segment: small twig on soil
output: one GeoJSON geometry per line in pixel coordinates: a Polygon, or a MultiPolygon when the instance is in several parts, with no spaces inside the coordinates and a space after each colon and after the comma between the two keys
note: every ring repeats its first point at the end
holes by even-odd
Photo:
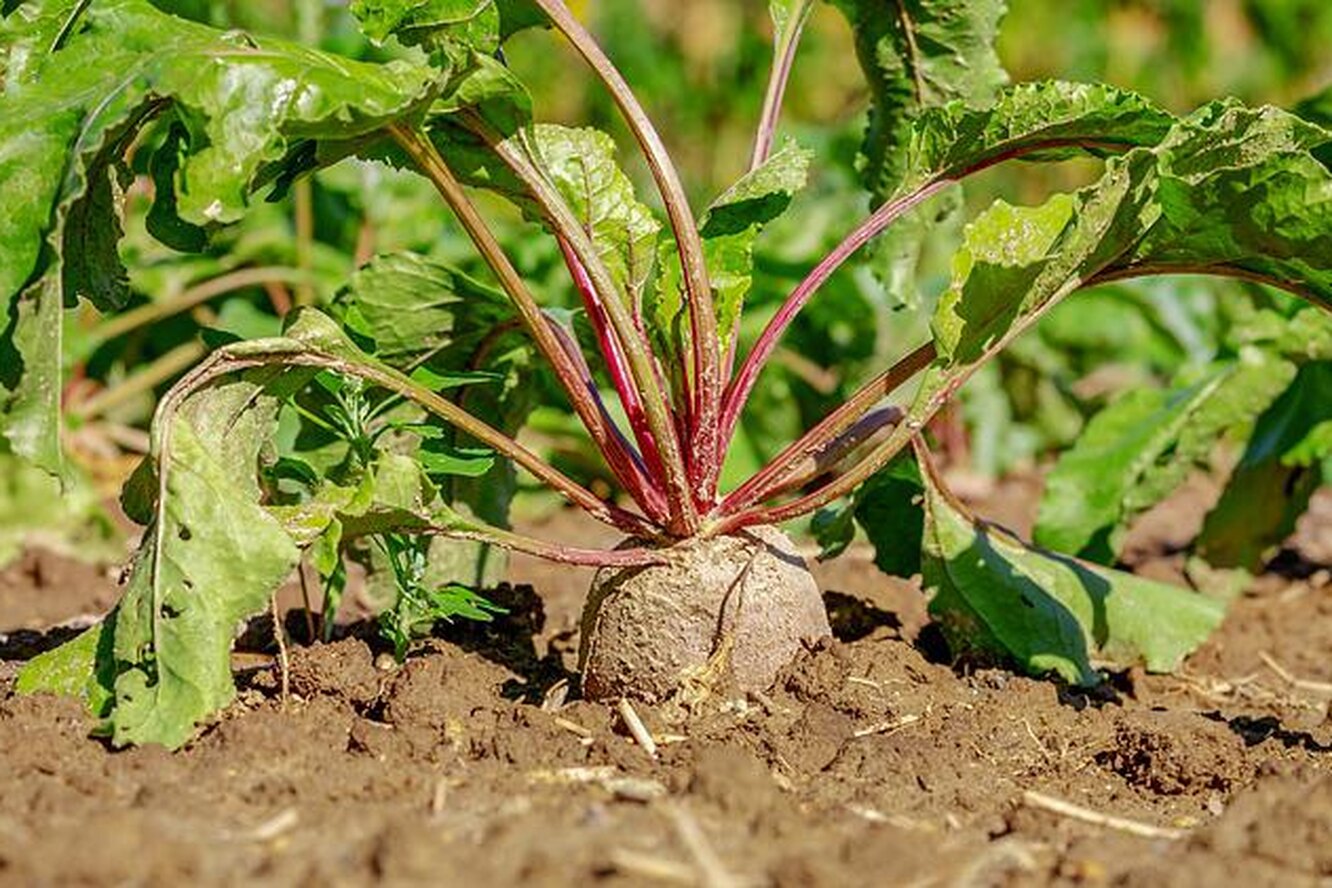
{"type": "Polygon", "coordinates": [[[664,806],[666,812],[670,818],[682,843],[694,861],[699,881],[706,888],[735,888],[739,882],[728,872],[712,847],[698,822],[682,801],[664,806]]]}
{"type": "Polygon", "coordinates": [[[591,730],[583,726],[562,717],[555,717],[553,721],[558,726],[577,735],[581,738],[591,740],[594,736],[591,730]]]}
{"type": "Polygon", "coordinates": [[[1188,830],[1165,827],[1160,827],[1113,815],[1104,814],[1039,792],[1027,790],[1022,793],[1022,802],[1026,805],[1072,819],[1145,838],[1175,840],[1181,839],[1190,834],[1188,830]]]}
{"type": "Polygon", "coordinates": [[[441,777],[436,782],[432,796],[430,807],[430,811],[431,815],[437,817],[441,815],[446,806],[449,787],[449,783],[447,778],[441,777]]]}
{"type": "Polygon", "coordinates": [[[530,772],[527,777],[532,783],[551,784],[578,784],[602,782],[614,778],[618,770],[612,766],[576,766],[554,770],[541,770],[530,772]]]}
{"type": "Polygon", "coordinates": [[[922,716],[914,714],[909,714],[899,719],[877,723],[857,730],[852,734],[855,739],[876,735],[890,735],[920,721],[922,716]]]}
{"type": "Polygon", "coordinates": [[[933,824],[898,814],[887,814],[877,809],[868,806],[856,804],[848,804],[845,809],[853,815],[873,824],[880,825],[889,825],[902,830],[936,833],[940,830],[933,824]]]}
{"type": "Polygon", "coordinates": [[[253,829],[244,837],[255,842],[268,842],[295,828],[299,821],[299,812],[293,808],[287,808],[268,820],[253,829]]]}
{"type": "Polygon", "coordinates": [[[541,707],[542,711],[552,712],[557,711],[564,706],[568,694],[569,684],[568,679],[561,679],[549,688],[543,696],[541,707]]]}
{"type": "Polygon", "coordinates": [[[626,849],[613,849],[609,856],[610,862],[614,869],[625,875],[685,885],[695,885],[696,878],[693,868],[688,865],[626,849]]]}
{"type": "Polygon", "coordinates": [[[275,591],[271,597],[271,611],[274,633],[278,651],[278,662],[280,674],[280,707],[285,710],[289,698],[290,690],[289,659],[284,629],[278,603],[277,593],[275,591]]]}
{"type": "Polygon", "coordinates": [[[1291,687],[1316,694],[1332,696],[1332,683],[1301,679],[1295,676],[1266,651],[1259,652],[1259,659],[1291,687]]]}
{"type": "Polygon", "coordinates": [[[1024,718],[1021,720],[1028,735],[1036,745],[1046,760],[1050,761],[1054,759],[1053,754],[1037,736],[1028,719],[1024,718]]]}
{"type": "Polygon", "coordinates": [[[617,709],[631,735],[651,758],[655,760],[658,756],[657,745],[654,739],[627,698],[621,697],[617,705],[617,709]]]}

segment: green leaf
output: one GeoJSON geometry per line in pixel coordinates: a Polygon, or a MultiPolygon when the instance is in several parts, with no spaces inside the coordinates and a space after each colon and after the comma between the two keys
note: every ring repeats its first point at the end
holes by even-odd
{"type": "Polygon", "coordinates": [[[7,566],[29,545],[39,545],[69,557],[112,563],[123,557],[123,538],[103,506],[101,496],[89,479],[77,472],[70,472],[63,484],[45,471],[11,454],[0,453],[0,568],[7,566]]]}
{"type": "Polygon", "coordinates": [[[867,538],[875,549],[875,565],[886,574],[906,578],[920,573],[924,516],[922,501],[924,486],[920,470],[915,459],[907,454],[897,458],[858,489],[854,497],[854,513],[856,521],[864,530],[867,538]]]}
{"type": "Polygon", "coordinates": [[[495,0],[353,0],[349,9],[359,21],[366,36],[380,44],[392,36],[407,46],[422,45],[432,48],[455,44],[493,54],[500,42],[500,13],[495,0]]]}
{"type": "Polygon", "coordinates": [[[28,695],[41,693],[80,698],[94,717],[105,717],[113,704],[114,663],[111,652],[116,616],[114,609],[105,619],[60,646],[42,653],[25,663],[16,676],[14,688],[17,693],[28,695]]]}
{"type": "Polygon", "coordinates": [[[809,165],[813,158],[813,152],[800,147],[794,140],[788,138],[757,168],[745,174],[712,202],[703,216],[699,231],[705,239],[754,231],[778,217],[786,210],[795,194],[805,186],[809,165]]]}
{"type": "Polygon", "coordinates": [[[1011,327],[1024,304],[1013,296],[1031,292],[1038,278],[1059,258],[1054,246],[1075,215],[1075,199],[1068,195],[1056,195],[1039,208],[1015,207],[1000,201],[967,226],[963,245],[953,259],[953,280],[962,284],[953,287],[942,296],[934,317],[933,328],[939,353],[947,362],[970,363],[977,361],[988,347],[1011,327]]]}
{"type": "Polygon", "coordinates": [[[1177,119],[1138,94],[1102,84],[1043,81],[1014,85],[980,106],[962,99],[923,112],[911,125],[902,148],[900,179],[880,195],[885,198],[907,194],[940,175],[957,176],[978,165],[1011,155],[1022,155],[1024,159],[1035,161],[1059,160],[1080,154],[1098,157],[1112,157],[1136,147],[1151,147],[1164,141],[1177,119]]]}
{"type": "Polygon", "coordinates": [[[448,266],[414,253],[395,253],[377,257],[354,273],[347,287],[337,296],[333,307],[349,330],[363,339],[363,343],[378,358],[393,366],[405,366],[430,353],[449,352],[458,356],[454,368],[465,369],[470,352],[496,328],[515,319],[516,315],[505,296],[448,266]]]}
{"type": "Polygon", "coordinates": [[[1332,363],[1316,362],[1302,366],[1292,382],[1258,418],[1243,455],[1215,508],[1208,514],[1198,544],[1199,555],[1214,567],[1257,571],[1275,547],[1291,534],[1313,491],[1322,483],[1321,462],[1332,454],[1332,443],[1327,424],[1332,421],[1332,363]]]}
{"type": "Polygon", "coordinates": [[[996,527],[975,520],[950,498],[939,481],[925,474],[925,525],[923,549],[923,576],[926,587],[934,592],[929,611],[940,621],[951,644],[958,649],[976,649],[1014,661],[1027,672],[1038,675],[1053,671],[1070,683],[1089,685],[1099,682],[1096,663],[1123,669],[1141,661],[1150,671],[1169,672],[1209,636],[1223,618],[1223,607],[1213,600],[1180,589],[1030,547],[996,527]]]}
{"type": "MultiPolygon", "coordinates": [[[[524,125],[525,110],[510,109],[501,113],[507,118],[497,125],[491,118],[499,111],[484,115],[491,127],[500,131],[546,175],[582,226],[626,304],[638,311],[655,262],[660,224],[653,211],[637,199],[632,183],[616,162],[616,145],[609,135],[591,128],[572,128],[549,124],[524,125]]],[[[520,180],[473,134],[441,114],[431,119],[431,136],[462,182],[496,192],[515,204],[528,220],[546,225],[545,216],[520,180]]],[[[501,92],[500,105],[511,87],[488,76],[486,82],[501,92]]],[[[475,97],[462,96],[458,101],[459,108],[476,108],[475,97]]],[[[454,99],[436,105],[433,110],[454,111],[454,99]]]]}
{"type": "Polygon", "coordinates": [[[1155,151],[1159,161],[1157,200],[1161,215],[1148,233],[1119,264],[1131,268],[1250,274],[1297,290],[1332,309],[1332,173],[1310,153],[1332,144],[1332,134],[1275,108],[1250,109],[1232,102],[1217,102],[1186,118],[1155,151]]]}
{"type": "Polygon", "coordinates": [[[1276,109],[1247,110],[1230,104],[1209,106],[1176,125],[1158,147],[1137,149],[1109,162],[1101,181],[1072,197],[1056,196],[1040,209],[999,206],[968,229],[967,241],[955,265],[952,287],[941,299],[932,322],[941,355],[937,370],[917,401],[925,405],[1037,319],[1051,305],[1086,284],[1122,276],[1200,272],[1251,277],[1295,290],[1317,304],[1332,305],[1332,175],[1309,155],[1309,149],[1326,143],[1328,134],[1276,109]]]}
{"type": "Polygon", "coordinates": [[[581,224],[628,305],[637,310],[655,261],[657,237],[661,226],[652,211],[637,199],[631,182],[615,161],[616,146],[610,136],[598,130],[541,124],[533,128],[535,151],[542,166],[581,224]]]}
{"type": "MultiPolygon", "coordinates": [[[[785,212],[795,194],[804,187],[813,154],[788,138],[761,166],[745,175],[712,202],[702,219],[700,227],[708,270],[713,286],[723,353],[728,349],[743,307],[743,302],[752,285],[754,245],[764,226],[785,212]]],[[[673,266],[678,264],[678,257],[673,257],[673,266]]],[[[673,280],[680,280],[677,272],[673,280]]]]}
{"type": "MultiPolygon", "coordinates": [[[[7,310],[0,334],[0,406],[9,448],[51,470],[59,468],[58,409],[61,304],[86,296],[105,309],[124,298],[124,274],[114,248],[118,234],[116,178],[121,155],[143,125],[153,119],[177,120],[189,135],[189,150],[178,158],[174,178],[179,219],[197,226],[239,219],[263,165],[280,159],[298,140],[355,141],[428,99],[436,71],[424,65],[401,60],[380,65],[338,58],[298,45],[212,29],[161,13],[145,0],[101,0],[89,6],[58,51],[48,52],[49,43],[26,42],[24,63],[9,70],[0,96],[0,202],[9,209],[0,220],[0,293],[7,310]]],[[[45,7],[32,33],[47,33],[58,9],[45,7]]]]}
{"type": "Polygon", "coordinates": [[[148,232],[165,245],[182,252],[195,253],[202,252],[208,244],[208,233],[205,227],[180,219],[175,182],[183,158],[182,151],[188,143],[188,132],[178,123],[171,126],[162,144],[151,156],[149,170],[154,186],[154,198],[145,221],[148,232]]]}
{"type": "Polygon", "coordinates": [[[853,26],[857,54],[870,86],[872,106],[861,159],[862,175],[870,192],[881,198],[894,191],[903,178],[903,148],[907,143],[910,123],[922,110],[959,100],[974,106],[987,103],[1008,79],[993,46],[1005,7],[1001,0],[832,0],[853,26]]]}
{"type": "MultiPolygon", "coordinates": [[[[723,353],[728,350],[752,281],[755,243],[764,226],[784,213],[797,192],[805,186],[812,153],[788,138],[761,166],[747,173],[713,201],[700,222],[700,233],[712,286],[723,353]]],[[[673,355],[682,353],[676,331],[682,308],[680,262],[672,243],[663,243],[660,251],[662,271],[644,309],[652,334],[659,345],[673,355]]]]}
{"type": "Polygon", "coordinates": [[[191,397],[165,430],[158,428],[160,493],[153,522],[134,561],[124,597],[118,606],[114,637],[115,706],[109,717],[114,744],[159,743],[174,749],[189,740],[197,723],[228,704],[234,696],[230,660],[233,633],[239,622],[266,609],[270,595],[297,564],[298,550],[279,523],[258,504],[256,473],[259,452],[276,423],[276,397],[266,390],[283,379],[272,371],[255,371],[240,380],[222,383],[191,397]]]}
{"type": "MultiPolygon", "coordinates": [[[[852,25],[857,55],[869,85],[871,97],[869,121],[858,162],[862,179],[876,204],[888,198],[902,183],[908,170],[904,164],[912,121],[927,109],[957,100],[973,106],[986,104],[1008,79],[993,48],[999,22],[1005,11],[1004,0],[832,0],[852,25]]],[[[962,203],[955,188],[907,214],[877,240],[874,268],[888,290],[903,305],[914,307],[917,303],[916,272],[927,238],[938,221],[958,212],[962,203]]]]}
{"type": "Polygon", "coordinates": [[[1183,482],[1191,470],[1205,466],[1219,440],[1247,427],[1291,383],[1297,369],[1289,362],[1253,351],[1244,358],[1218,364],[1199,381],[1169,389],[1138,389],[1129,392],[1093,418],[1072,448],[1064,452],[1047,478],[1034,538],[1041,545],[1107,564],[1117,559],[1127,525],[1136,516],[1162,500],[1183,482]]]}
{"type": "Polygon", "coordinates": [[[479,447],[458,447],[436,441],[425,441],[417,456],[417,461],[429,476],[459,476],[469,478],[478,478],[488,473],[496,465],[496,455],[491,449],[479,447]]]}

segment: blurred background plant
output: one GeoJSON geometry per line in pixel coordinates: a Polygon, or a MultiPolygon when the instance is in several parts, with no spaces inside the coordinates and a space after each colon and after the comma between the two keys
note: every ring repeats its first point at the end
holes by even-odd
{"type": "MultiPolygon", "coordinates": [[[[219,340],[276,333],[287,310],[306,303],[337,307],[341,281],[379,254],[408,250],[453,265],[482,282],[490,279],[461,229],[441,211],[428,183],[371,163],[347,162],[303,180],[234,227],[214,232],[205,253],[175,253],[148,236],[156,145],[140,145],[130,159],[135,178],[126,193],[126,239],[121,246],[134,295],[125,311],[107,317],[81,312],[68,322],[65,399],[71,456],[83,478],[64,499],[38,470],[12,466],[0,498],[0,561],[10,556],[35,526],[46,540],[109,541],[114,528],[96,504],[117,490],[147,446],[146,430],[158,395],[219,340]],[[55,506],[38,522],[22,504],[39,488],[55,506]]],[[[954,469],[982,479],[1035,465],[1076,440],[1090,418],[1125,391],[1179,387],[1251,343],[1244,331],[1254,318],[1294,316],[1287,300],[1238,283],[1177,279],[1101,287],[1065,304],[971,383],[960,404],[935,430],[954,469]]],[[[1312,0],[1010,0],[999,52],[1013,79],[1098,79],[1138,91],[1179,113],[1218,95],[1286,106],[1311,98],[1332,79],[1332,4],[1312,0]]],[[[762,0],[586,0],[571,4],[595,29],[659,123],[698,207],[743,173],[771,59],[769,16],[762,0]]],[[[944,287],[961,226],[938,226],[904,270],[877,253],[838,272],[791,330],[744,419],[728,471],[750,473],[862,381],[922,338],[928,312],[900,311],[933,300],[944,287]]],[[[782,126],[816,154],[810,185],[761,239],[742,337],[753,337],[806,270],[809,257],[827,251],[864,212],[866,199],[855,165],[869,97],[845,21],[832,4],[817,3],[796,62],[782,126]]],[[[219,26],[294,37],[355,58],[385,52],[363,40],[343,3],[320,0],[155,0],[166,11],[219,26]]],[[[506,48],[506,59],[532,88],[539,117],[568,124],[590,124],[623,136],[609,99],[560,41],[534,30],[517,35],[506,48]]],[[[563,470],[598,489],[600,463],[583,444],[559,391],[537,372],[509,362],[504,391],[522,396],[495,405],[563,470]]],[[[543,304],[571,309],[578,305],[556,247],[499,200],[476,195],[516,265],[543,304]]],[[[972,210],[999,198],[1026,204],[1091,180],[1098,165],[1081,160],[1047,167],[989,172],[965,196],[972,210]]],[[[456,500],[503,522],[515,491],[519,513],[530,515],[553,502],[543,494],[522,494],[509,468],[497,463],[452,481],[456,500]]],[[[501,576],[502,561],[465,556],[431,560],[446,565],[431,582],[489,582],[501,576]]],[[[640,181],[647,172],[625,151],[620,159],[640,181]]],[[[1300,324],[1326,325],[1326,318],[1304,311],[1300,324]]],[[[1327,100],[1303,105],[1309,114],[1327,113],[1327,100]]]]}

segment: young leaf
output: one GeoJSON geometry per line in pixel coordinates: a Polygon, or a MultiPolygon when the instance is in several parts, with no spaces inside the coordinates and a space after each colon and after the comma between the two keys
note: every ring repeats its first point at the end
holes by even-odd
{"type": "MultiPolygon", "coordinates": [[[[812,154],[788,138],[765,162],[742,177],[712,202],[699,223],[705,257],[713,290],[723,354],[728,348],[752,281],[754,245],[763,228],[786,210],[794,196],[805,185],[812,154]]],[[[679,347],[671,334],[678,322],[682,308],[679,258],[671,248],[662,250],[662,272],[645,311],[657,342],[674,355],[679,347]]]]}
{"type": "Polygon", "coordinates": [[[1100,681],[1093,662],[1124,668],[1141,661],[1150,671],[1171,671],[1208,636],[1224,617],[1222,604],[1197,594],[1027,546],[1005,531],[971,518],[928,471],[925,475],[924,583],[935,592],[929,606],[955,647],[977,649],[1012,660],[1032,675],[1054,672],[1068,682],[1090,686],[1100,681]]]}
{"type": "Polygon", "coordinates": [[[581,224],[624,298],[635,311],[639,311],[643,290],[653,266],[660,223],[649,208],[637,200],[631,182],[615,161],[615,142],[606,134],[592,128],[572,128],[543,124],[533,129],[534,147],[542,166],[581,224]]]}

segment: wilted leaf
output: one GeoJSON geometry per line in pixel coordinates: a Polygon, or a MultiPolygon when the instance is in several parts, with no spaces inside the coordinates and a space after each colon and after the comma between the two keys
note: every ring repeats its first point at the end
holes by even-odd
{"type": "Polygon", "coordinates": [[[271,594],[297,564],[298,551],[279,523],[257,503],[255,480],[259,451],[276,420],[276,399],[266,392],[263,377],[225,383],[196,395],[161,434],[159,473],[164,475],[154,520],[135,559],[125,594],[118,606],[114,640],[115,706],[110,715],[113,743],[160,743],[174,749],[192,737],[195,724],[228,704],[234,696],[230,658],[233,633],[239,622],[264,610],[271,594]]]}

